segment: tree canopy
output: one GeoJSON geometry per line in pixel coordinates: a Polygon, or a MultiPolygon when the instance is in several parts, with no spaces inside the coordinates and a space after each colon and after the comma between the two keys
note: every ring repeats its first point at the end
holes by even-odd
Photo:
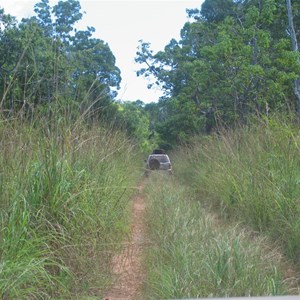
{"type": "MultiPolygon", "coordinates": [[[[300,77],[299,52],[292,48],[291,37],[291,32],[288,20],[286,2],[282,0],[228,0],[224,1],[214,0],[205,0],[200,9],[189,10],[188,14],[191,20],[184,25],[181,31],[181,37],[179,41],[171,40],[164,50],[154,53],[149,43],[141,41],[136,57],[136,61],[144,66],[138,71],[137,76],[155,76],[155,81],[149,86],[158,85],[164,90],[165,94],[158,103],[160,117],[156,117],[156,129],[163,141],[172,145],[182,142],[187,142],[191,136],[200,132],[208,133],[219,125],[226,126],[233,126],[238,123],[246,123],[250,116],[254,114],[265,115],[276,111],[285,112],[299,111],[299,106],[293,88],[293,83],[300,77]]],[[[299,4],[295,2],[292,8],[292,13],[294,17],[295,38],[299,38],[299,4]]]]}
{"type": "Polygon", "coordinates": [[[83,16],[79,0],[72,0],[60,1],[51,8],[48,0],[42,0],[33,7],[36,15],[30,18],[24,19],[18,23],[15,18],[6,14],[2,8],[0,14],[0,66],[1,70],[0,83],[1,109],[8,112],[13,113],[22,109],[30,112],[41,105],[46,106],[58,101],[65,103],[71,103],[81,111],[91,106],[99,113],[105,111],[105,107],[109,106],[114,98],[121,79],[119,70],[115,64],[115,58],[108,45],[103,40],[91,37],[94,31],[94,27],[88,27],[85,31],[77,30],[75,25],[83,16]]]}
{"type": "Polygon", "coordinates": [[[136,75],[154,78],[149,87],[159,86],[164,92],[164,96],[156,103],[145,104],[140,101],[115,101],[121,79],[120,71],[116,64],[115,58],[107,43],[93,36],[95,29],[91,26],[79,31],[76,26],[83,16],[79,0],[61,0],[52,7],[48,0],[41,0],[34,6],[35,16],[18,21],[0,8],[0,110],[6,115],[22,114],[30,116],[35,111],[46,111],[50,107],[57,104],[66,106],[73,113],[81,114],[88,110],[104,120],[117,124],[145,148],[157,143],[169,148],[181,143],[187,143],[194,134],[209,134],[220,126],[233,126],[247,123],[253,114],[266,115],[275,112],[297,114],[300,118],[300,85],[299,74],[300,70],[298,41],[300,33],[300,3],[289,0],[205,0],[200,8],[188,10],[189,21],[182,26],[180,40],[172,39],[163,50],[155,53],[148,42],[140,41],[135,61],[142,66],[136,75]]]}

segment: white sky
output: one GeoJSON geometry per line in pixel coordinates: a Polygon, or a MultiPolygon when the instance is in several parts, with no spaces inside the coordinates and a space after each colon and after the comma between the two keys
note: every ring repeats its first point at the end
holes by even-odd
{"type": "MultiPolygon", "coordinates": [[[[121,85],[121,89],[118,93],[118,98],[122,100],[136,100],[140,99],[146,103],[153,101],[157,101],[162,94],[160,90],[147,90],[147,80],[142,77],[137,77],[135,71],[143,66],[134,62],[139,39],[151,43],[151,48],[156,52],[163,49],[172,38],[179,39],[180,35],[180,31],[187,19],[186,8],[200,8],[203,0],[196,1],[192,0],[118,0],[80,0],[82,10],[86,12],[79,24],[81,29],[86,29],[87,26],[93,26],[96,30],[94,36],[107,42],[116,59],[116,65],[120,68],[122,80],[121,85]]],[[[5,12],[17,17],[19,20],[23,17],[28,17],[34,14],[33,11],[34,4],[41,2],[38,0],[0,0],[0,7],[4,8],[5,12]]],[[[50,0],[51,5],[57,3],[57,0],[50,0]]]]}

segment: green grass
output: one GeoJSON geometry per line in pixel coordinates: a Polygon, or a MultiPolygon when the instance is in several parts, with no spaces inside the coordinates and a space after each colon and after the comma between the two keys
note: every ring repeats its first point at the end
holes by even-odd
{"type": "Polygon", "coordinates": [[[0,125],[1,154],[0,161],[0,296],[9,299],[44,299],[55,298],[59,299],[80,298],[86,295],[101,295],[109,285],[111,278],[109,265],[111,257],[116,249],[118,244],[128,232],[127,220],[128,200],[134,191],[139,173],[133,148],[126,136],[119,132],[96,125],[88,125],[78,121],[71,124],[58,117],[56,121],[39,120],[29,123],[18,120],[1,120],[0,125]]]}
{"type": "Polygon", "coordinates": [[[189,182],[199,196],[203,197],[207,204],[217,207],[222,214],[231,219],[237,219],[253,229],[268,235],[275,241],[281,245],[282,250],[287,257],[299,265],[300,246],[300,199],[300,161],[299,150],[300,142],[298,126],[289,120],[284,120],[273,117],[265,120],[255,120],[252,125],[232,131],[224,131],[214,136],[203,138],[198,138],[190,148],[178,153],[178,157],[185,156],[184,162],[177,165],[178,175],[189,182]]]}
{"type": "Polygon", "coordinates": [[[269,295],[282,295],[288,292],[288,286],[284,281],[281,272],[281,260],[275,249],[268,248],[269,243],[264,239],[257,236],[253,236],[238,224],[230,226],[224,223],[215,215],[210,214],[202,207],[201,200],[191,190],[176,179],[153,173],[146,188],[147,194],[147,225],[149,237],[151,244],[145,254],[145,263],[148,276],[144,287],[145,299],[176,299],[206,297],[248,296],[269,295]]]}

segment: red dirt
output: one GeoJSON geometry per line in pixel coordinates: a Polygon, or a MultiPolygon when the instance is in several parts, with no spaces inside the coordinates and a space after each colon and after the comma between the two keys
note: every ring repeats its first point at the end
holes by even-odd
{"type": "Polygon", "coordinates": [[[142,250],[145,243],[144,230],[144,221],[145,201],[142,193],[144,188],[142,184],[139,188],[139,193],[133,199],[133,213],[130,238],[128,242],[124,244],[124,248],[122,252],[114,257],[112,261],[112,269],[117,278],[116,282],[104,297],[105,300],[124,300],[141,299],[140,289],[145,279],[145,274],[143,270],[141,258],[142,250]]]}

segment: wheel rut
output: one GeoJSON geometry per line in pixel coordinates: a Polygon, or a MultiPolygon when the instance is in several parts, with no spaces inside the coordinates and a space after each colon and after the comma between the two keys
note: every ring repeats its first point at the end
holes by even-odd
{"type": "Polygon", "coordinates": [[[131,233],[128,240],[124,242],[124,249],[112,258],[112,272],[117,278],[115,283],[107,293],[104,298],[106,300],[124,300],[141,299],[141,288],[145,278],[145,273],[142,264],[142,252],[146,243],[144,218],[145,210],[145,201],[143,193],[144,189],[144,184],[141,184],[138,189],[138,193],[132,198],[133,205],[131,229],[131,233]]]}

